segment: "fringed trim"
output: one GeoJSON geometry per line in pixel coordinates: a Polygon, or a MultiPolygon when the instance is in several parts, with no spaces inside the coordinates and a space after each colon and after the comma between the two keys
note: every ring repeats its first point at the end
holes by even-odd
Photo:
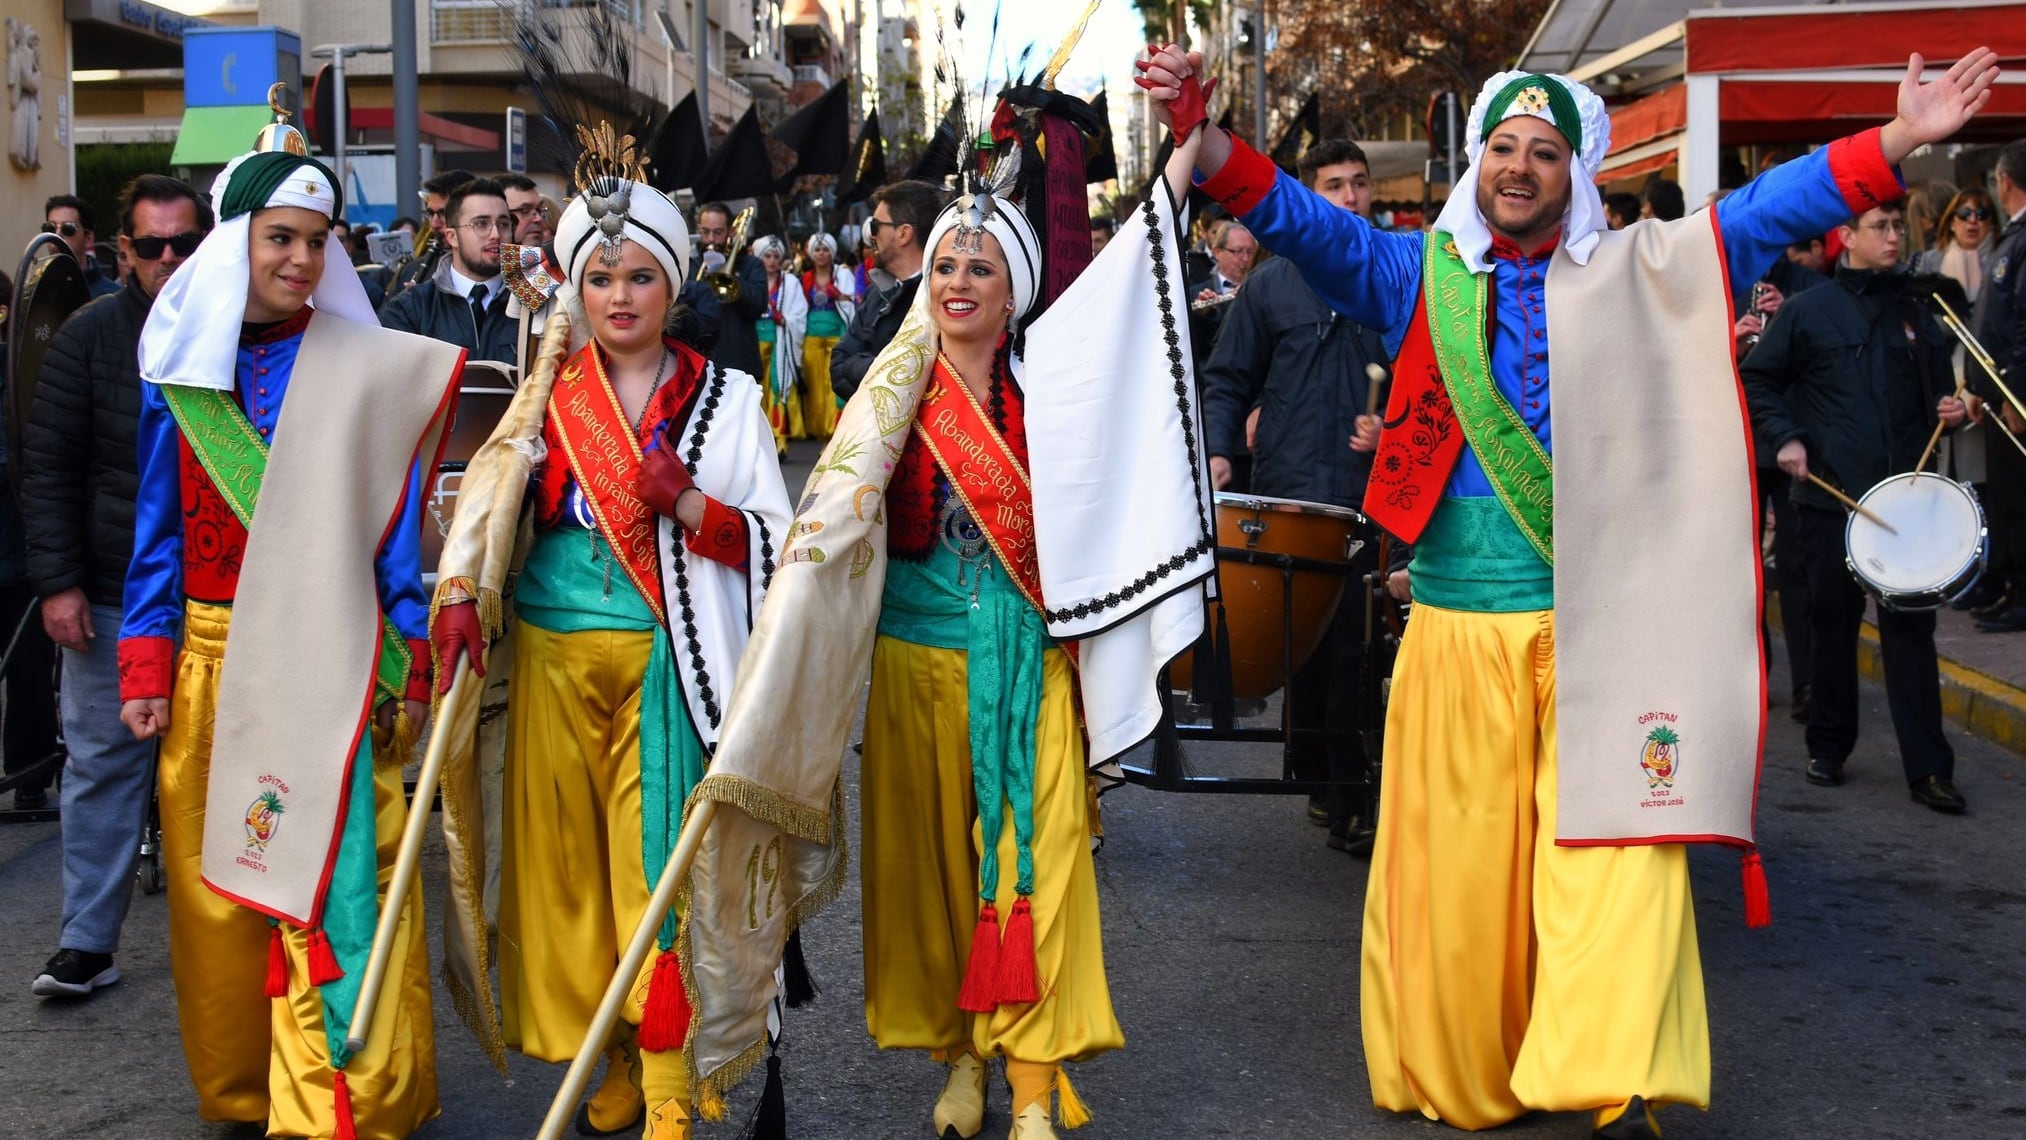
{"type": "Polygon", "coordinates": [[[662,1053],[680,1050],[687,1039],[694,1016],[694,1004],[688,993],[690,986],[674,950],[662,950],[657,956],[651,974],[638,1032],[638,1045],[643,1052],[662,1053]]]}
{"type": "Polygon", "coordinates": [[[321,987],[344,978],[345,974],[338,962],[326,931],[320,926],[310,930],[308,937],[308,961],[309,981],[311,985],[321,987]]]}
{"type": "MultiPolygon", "coordinates": [[[[475,831],[454,796],[443,796],[442,801],[445,820],[467,839],[461,861],[461,875],[476,900],[476,913],[470,914],[476,934],[474,950],[476,974],[483,992],[473,994],[446,965],[442,973],[457,1013],[501,1076],[506,1079],[508,1072],[500,1013],[488,980],[492,977],[494,952],[491,928],[483,911],[484,874],[477,855],[485,847],[482,827],[475,831]]],[[[474,741],[468,754],[475,763],[476,737],[474,732],[474,741]]]]}
{"type": "Polygon", "coordinates": [[[268,999],[279,999],[288,997],[288,982],[287,957],[284,937],[278,923],[270,919],[270,934],[264,994],[268,999]]]}
{"type": "Polygon", "coordinates": [[[834,847],[837,853],[829,873],[790,905],[788,917],[789,930],[798,929],[839,897],[844,889],[849,863],[849,846],[847,837],[841,775],[833,786],[831,797],[831,834],[837,838],[834,847]]]}
{"type": "Polygon", "coordinates": [[[828,846],[833,835],[831,813],[828,809],[815,809],[788,799],[754,782],[724,774],[707,775],[691,794],[691,805],[701,799],[713,800],[738,809],[754,819],[801,839],[828,846]]]}
{"type": "Polygon", "coordinates": [[[699,1116],[708,1121],[722,1122],[726,1115],[725,1096],[758,1066],[768,1053],[764,1033],[759,1040],[712,1073],[693,1080],[699,1116]]]}
{"type": "MultiPolygon", "coordinates": [[[[503,1036],[498,1029],[498,1018],[488,1019],[479,1000],[447,966],[439,974],[450,994],[454,1009],[501,1077],[506,1079],[509,1075],[503,1036]]],[[[489,968],[489,954],[481,955],[481,964],[489,968]]],[[[491,996],[488,992],[485,1001],[487,1008],[491,1003],[491,996]]]]}
{"type": "Polygon", "coordinates": [[[1092,1117],[1087,1107],[1076,1093],[1067,1076],[1065,1069],[1058,1065],[1055,1078],[1057,1097],[1057,1121],[1064,1129],[1075,1129],[1090,1123],[1092,1117]]]}
{"type": "Polygon", "coordinates": [[[347,1077],[342,1069],[334,1069],[333,1081],[335,1126],[333,1135],[335,1140],[358,1140],[347,1077]]]}
{"type": "MultiPolygon", "coordinates": [[[[376,771],[402,768],[412,761],[419,741],[414,722],[407,712],[406,699],[395,702],[395,719],[388,748],[373,757],[373,765],[376,771]]],[[[430,811],[430,805],[422,804],[422,811],[430,811]]]]}
{"type": "Polygon", "coordinates": [[[967,966],[957,1001],[957,1008],[968,1013],[990,1014],[998,1007],[997,984],[1001,947],[1001,931],[995,905],[988,901],[981,906],[975,928],[967,966]]]}
{"type": "Polygon", "coordinates": [[[1024,1004],[1039,1001],[1039,995],[1033,922],[1028,898],[1022,895],[1015,902],[1004,925],[994,984],[998,1004],[1024,1004]]]}

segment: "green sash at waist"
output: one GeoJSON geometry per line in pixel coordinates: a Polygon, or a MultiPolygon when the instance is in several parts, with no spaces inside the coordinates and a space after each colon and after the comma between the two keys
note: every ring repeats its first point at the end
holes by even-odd
{"type": "Polygon", "coordinates": [[[824,310],[812,309],[808,316],[806,336],[810,338],[841,338],[845,330],[845,326],[841,316],[836,310],[824,310]]]}
{"type": "Polygon", "coordinates": [[[1414,600],[1447,609],[1471,612],[1522,612],[1553,609],[1553,571],[1496,497],[1444,497],[1414,550],[1409,572],[1414,600]]]}
{"type": "Polygon", "coordinates": [[[523,620],[552,633],[567,633],[593,631],[646,631],[659,627],[653,613],[617,560],[602,532],[571,526],[560,526],[538,535],[515,590],[516,611],[523,620]]]}

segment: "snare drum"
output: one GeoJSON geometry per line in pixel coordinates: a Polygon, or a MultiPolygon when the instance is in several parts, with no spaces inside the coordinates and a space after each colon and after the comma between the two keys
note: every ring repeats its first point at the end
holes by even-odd
{"type": "MultiPolygon", "coordinates": [[[[1228,634],[1232,695],[1239,699],[1261,699],[1281,688],[1317,649],[1333,618],[1351,574],[1350,561],[1363,544],[1358,535],[1366,520],[1358,511],[1319,503],[1221,492],[1216,495],[1218,584],[1219,600],[1210,603],[1205,627],[1213,641],[1221,625],[1228,634]]],[[[1193,679],[1193,653],[1180,656],[1170,665],[1170,682],[1177,689],[1189,688],[1193,679]]]]}
{"type": "Polygon", "coordinates": [[[1933,611],[1970,591],[1984,570],[1988,555],[1988,534],[1981,508],[1971,488],[1934,473],[1917,472],[1887,477],[1864,494],[1860,505],[1886,522],[1896,533],[1889,532],[1859,513],[1850,513],[1846,525],[1846,565],[1863,587],[1885,608],[1903,612],[1933,611]]]}
{"type": "Polygon", "coordinates": [[[442,554],[455,509],[457,493],[468,463],[496,429],[515,393],[506,377],[483,370],[476,371],[468,363],[459,396],[455,417],[440,461],[424,489],[430,518],[423,522],[420,549],[424,572],[433,576],[442,554]]]}

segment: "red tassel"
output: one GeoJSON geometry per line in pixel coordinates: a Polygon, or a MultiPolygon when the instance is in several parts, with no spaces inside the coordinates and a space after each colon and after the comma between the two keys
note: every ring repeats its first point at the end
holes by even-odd
{"type": "Polygon", "coordinates": [[[1742,858],[1742,874],[1746,925],[1753,930],[1770,926],[1771,918],[1768,886],[1760,855],[1755,847],[1748,850],[1742,858]]]}
{"type": "Polygon", "coordinates": [[[334,1103],[335,1121],[334,1140],[358,1140],[358,1135],[353,1117],[350,1093],[345,1073],[341,1070],[334,1070],[334,1103]]]}
{"type": "Polygon", "coordinates": [[[287,958],[284,937],[278,924],[270,926],[270,940],[265,987],[265,996],[270,999],[285,998],[288,993],[287,958]]]}
{"type": "Polygon", "coordinates": [[[671,950],[662,950],[657,958],[651,976],[638,1034],[638,1045],[643,1051],[658,1053],[680,1050],[684,1044],[692,1015],[692,1009],[684,988],[678,956],[671,950]]]}
{"type": "Polygon", "coordinates": [[[974,934],[970,957],[957,1005],[960,1010],[976,1013],[992,1013],[996,1008],[1001,933],[994,904],[986,901],[981,908],[974,934]]]}
{"type": "Polygon", "coordinates": [[[1033,925],[1029,900],[1025,895],[1016,900],[1006,922],[997,973],[996,989],[998,1001],[1003,1004],[1035,1002],[1039,999],[1033,925]]]}
{"type": "Polygon", "coordinates": [[[320,987],[346,977],[338,963],[327,934],[320,926],[310,932],[308,939],[308,966],[310,984],[320,987]]]}

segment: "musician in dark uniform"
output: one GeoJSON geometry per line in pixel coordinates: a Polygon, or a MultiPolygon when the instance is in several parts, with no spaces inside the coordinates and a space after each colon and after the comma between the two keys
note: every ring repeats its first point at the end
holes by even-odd
{"type": "MultiPolygon", "coordinates": [[[[1226,306],[1223,329],[1203,371],[1204,409],[1213,483],[1221,490],[1233,484],[1234,459],[1244,455],[1251,435],[1251,492],[1357,509],[1363,498],[1372,457],[1351,451],[1349,441],[1370,394],[1369,364],[1390,365],[1378,334],[1343,318],[1318,298],[1289,261],[1275,258],[1260,265],[1226,306]],[[1256,430],[1246,430],[1255,413],[1256,430]]],[[[1355,584],[1375,562],[1376,550],[1369,543],[1356,560],[1359,577],[1352,580],[1324,641],[1289,685],[1297,779],[1357,781],[1369,770],[1360,740],[1359,675],[1364,626],[1355,584]]],[[[1353,142],[1334,139],[1317,142],[1300,160],[1300,176],[1331,203],[1368,216],[1373,189],[1365,153],[1353,142]]],[[[1347,851],[1368,852],[1374,831],[1370,797],[1341,788],[1327,800],[1311,798],[1311,819],[1330,825],[1330,846],[1347,851]]],[[[1251,242],[1250,234],[1234,224],[1218,244],[1251,242]]]]}
{"type": "MultiPolygon", "coordinates": [[[[1975,318],[1978,339],[1994,359],[2015,394],[2026,384],[2026,139],[2009,144],[2002,150],[1995,173],[1996,199],[2004,220],[1988,278],[1977,299],[1975,318]]],[[[2026,458],[2008,443],[1993,439],[1987,449],[1989,473],[1986,507],[1992,543],[1990,574],[1999,579],[2000,592],[2009,595],[2009,604],[1977,625],[1982,632],[2001,633],[2026,630],[2026,458]]],[[[2015,430],[2026,429],[2026,409],[2006,407],[2007,401],[1981,369],[1972,365],[1967,367],[1972,391],[1991,403],[1990,416],[2000,417],[2015,430]]]]}
{"type": "MultiPolygon", "coordinates": [[[[1777,450],[1778,466],[1795,481],[1792,495],[1810,580],[1812,650],[1806,779],[1818,785],[1838,786],[1858,735],[1857,637],[1867,598],[1845,565],[1846,510],[1829,492],[1807,480],[1812,474],[1856,498],[1890,475],[1913,471],[1938,420],[1954,428],[1966,420],[1965,404],[1954,396],[1950,337],[1910,289],[1899,261],[1906,224],[1898,204],[1872,208],[1839,227],[1846,249],[1831,285],[1788,297],[1740,368],[1754,426],[1777,450]]],[[[1911,798],[1939,812],[1960,813],[1966,802],[1952,784],[1954,755],[1943,732],[1933,612],[1898,612],[1880,605],[1877,613],[1888,700],[1911,798]]]]}

